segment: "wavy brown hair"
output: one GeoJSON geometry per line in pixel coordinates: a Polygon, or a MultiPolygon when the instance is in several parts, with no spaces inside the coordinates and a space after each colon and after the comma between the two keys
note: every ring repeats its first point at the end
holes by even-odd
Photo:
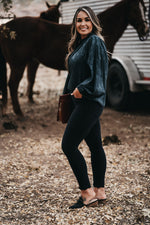
{"type": "Polygon", "coordinates": [[[82,11],[86,13],[89,17],[92,23],[93,27],[92,33],[96,34],[98,36],[103,40],[104,40],[103,36],[101,35],[102,29],[100,25],[99,21],[93,10],[89,7],[85,6],[81,7],[79,7],[76,11],[74,16],[73,19],[71,30],[71,38],[68,44],[68,53],[66,57],[66,66],[68,69],[68,59],[71,53],[72,53],[79,43],[81,39],[80,34],[77,32],[76,27],[77,16],[80,11],[82,11]]]}

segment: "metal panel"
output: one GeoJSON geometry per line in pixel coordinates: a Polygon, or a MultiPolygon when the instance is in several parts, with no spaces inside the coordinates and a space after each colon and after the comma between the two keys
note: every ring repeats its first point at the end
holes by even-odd
{"type": "MultiPolygon", "coordinates": [[[[131,58],[134,62],[140,72],[146,77],[150,77],[150,37],[149,35],[148,40],[144,41],[140,41],[137,33],[133,27],[129,25],[120,39],[116,44],[115,46],[113,55],[128,56],[132,57],[131,58]]],[[[97,14],[103,11],[120,1],[118,0],[84,0],[80,1],[78,0],[76,1],[70,2],[66,2],[62,3],[61,9],[62,13],[62,22],[65,23],[71,23],[74,13],[78,7],[84,6],[85,5],[91,7],[94,11],[97,14]]],[[[147,14],[148,12],[149,0],[144,0],[145,4],[147,8],[147,14]]]]}

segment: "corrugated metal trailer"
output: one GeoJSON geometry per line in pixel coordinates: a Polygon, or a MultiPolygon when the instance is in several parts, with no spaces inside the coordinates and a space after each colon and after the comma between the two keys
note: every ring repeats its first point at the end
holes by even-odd
{"type": "MultiPolygon", "coordinates": [[[[150,35],[146,41],[140,41],[137,33],[133,27],[129,25],[122,36],[116,44],[114,50],[111,61],[109,69],[109,78],[108,83],[112,82],[110,83],[113,85],[109,85],[109,91],[107,88],[107,94],[110,104],[115,107],[123,107],[127,103],[122,99],[127,99],[126,97],[129,93],[127,92],[138,92],[147,90],[150,91],[150,35]],[[118,84],[118,89],[114,83],[119,81],[120,78],[120,87],[118,84]]],[[[96,14],[97,14],[116,4],[120,0],[84,0],[80,1],[80,0],[72,1],[62,3],[61,7],[62,15],[62,23],[71,23],[75,11],[78,7],[83,6],[88,6],[92,8],[96,14]]],[[[146,8],[147,8],[147,12],[146,16],[148,22],[149,0],[144,0],[146,8]]]]}

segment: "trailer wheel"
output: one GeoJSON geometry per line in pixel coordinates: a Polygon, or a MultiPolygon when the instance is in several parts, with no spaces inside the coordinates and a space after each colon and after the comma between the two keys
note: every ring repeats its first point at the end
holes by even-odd
{"type": "Polygon", "coordinates": [[[115,62],[110,65],[108,73],[107,86],[107,98],[108,104],[114,108],[119,109],[123,109],[127,107],[128,100],[129,96],[129,85],[127,76],[125,71],[121,64],[120,64],[117,62],[115,62]]]}

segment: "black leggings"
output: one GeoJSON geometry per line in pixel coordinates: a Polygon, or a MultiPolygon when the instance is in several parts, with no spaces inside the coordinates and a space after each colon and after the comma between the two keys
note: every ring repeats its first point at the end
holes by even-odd
{"type": "Polygon", "coordinates": [[[99,117],[101,114],[103,109],[97,102],[84,100],[80,99],[76,99],[73,97],[74,104],[75,106],[71,116],[70,116],[62,141],[62,148],[64,152],[67,157],[71,167],[74,173],[79,184],[79,189],[84,190],[91,187],[90,182],[88,176],[86,163],[84,157],[78,149],[79,145],[84,138],[91,152],[91,159],[93,174],[93,184],[95,188],[104,187],[104,183],[106,167],[106,158],[104,150],[103,150],[100,130],[100,126],[99,117]]]}

